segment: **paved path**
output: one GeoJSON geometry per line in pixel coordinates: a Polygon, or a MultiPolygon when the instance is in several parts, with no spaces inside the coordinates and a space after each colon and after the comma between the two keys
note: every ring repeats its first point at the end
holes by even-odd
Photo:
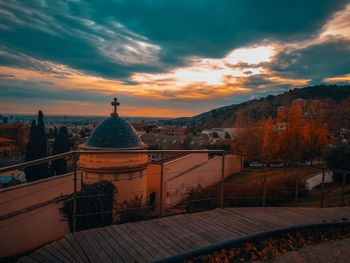
{"type": "Polygon", "coordinates": [[[28,256],[21,258],[18,262],[149,262],[220,242],[269,230],[285,228],[291,226],[316,223],[341,221],[345,218],[350,219],[350,208],[226,208],[191,214],[176,215],[152,220],[116,225],[83,231],[68,235],[62,239],[51,243],[37,250],[28,256]]]}

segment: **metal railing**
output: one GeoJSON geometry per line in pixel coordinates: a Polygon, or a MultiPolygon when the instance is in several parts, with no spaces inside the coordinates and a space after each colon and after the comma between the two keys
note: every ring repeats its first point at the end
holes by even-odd
{"type": "MultiPolygon", "coordinates": [[[[73,214],[72,219],[73,225],[72,230],[77,231],[77,218],[90,215],[92,213],[86,214],[78,214],[78,204],[77,200],[81,197],[78,196],[78,181],[81,180],[81,187],[83,184],[83,175],[78,180],[78,169],[77,162],[80,155],[117,154],[160,154],[161,157],[160,162],[159,198],[159,203],[156,205],[159,207],[157,216],[162,217],[164,214],[163,208],[164,190],[164,174],[165,154],[196,153],[201,153],[212,154],[221,156],[221,177],[217,186],[219,190],[218,196],[208,197],[196,200],[182,200],[181,204],[186,204],[198,202],[216,201],[217,199],[219,208],[223,208],[225,205],[225,200],[242,199],[249,199],[257,201],[263,207],[267,206],[267,202],[269,199],[267,195],[268,181],[268,169],[265,167],[263,178],[261,184],[261,196],[252,197],[252,196],[243,197],[231,196],[229,192],[225,194],[225,186],[230,186],[230,184],[225,182],[225,154],[229,152],[222,150],[111,150],[107,151],[73,151],[23,163],[1,168],[0,169],[0,174],[3,173],[14,170],[21,169],[40,164],[46,163],[65,158],[73,160],[73,214]]],[[[324,207],[325,191],[325,173],[327,169],[320,167],[320,171],[322,175],[320,187],[319,207],[324,207]]],[[[346,177],[350,172],[346,171],[335,171],[343,174],[341,188],[340,206],[343,207],[345,204],[345,185],[346,177]]],[[[302,180],[297,177],[295,180],[295,185],[292,191],[294,191],[294,204],[297,206],[301,189],[298,187],[302,180]]],[[[101,211],[92,214],[101,214],[112,213],[111,211],[101,211]]],[[[132,208],[128,210],[137,209],[145,209],[145,206],[138,208],[132,208]]],[[[155,206],[147,206],[146,208],[155,208],[155,206]]],[[[7,217],[1,216],[0,220],[7,217]]],[[[220,171],[220,168],[219,168],[214,171],[220,171]]],[[[7,190],[0,190],[0,193],[7,190]]],[[[84,198],[89,198],[89,196],[85,196],[84,198]]],[[[43,180],[50,180],[48,178],[43,180]]],[[[94,195],[90,197],[97,197],[94,195]]],[[[18,213],[14,213],[13,214],[18,215],[18,213]]]]}
{"type": "MultiPolygon", "coordinates": [[[[225,150],[109,150],[107,151],[72,151],[56,155],[22,163],[6,167],[0,168],[0,174],[10,171],[22,169],[33,166],[54,161],[65,158],[66,159],[72,159],[73,161],[73,218],[72,216],[73,222],[73,232],[75,232],[77,228],[77,218],[80,217],[89,215],[91,214],[77,214],[77,199],[79,198],[77,195],[78,191],[77,187],[78,177],[78,168],[77,163],[79,155],[83,155],[116,154],[153,154],[160,153],[161,157],[160,164],[160,177],[159,200],[159,205],[158,203],[159,211],[158,216],[161,217],[163,213],[164,168],[165,154],[178,154],[185,153],[190,154],[194,153],[217,154],[221,155],[222,161],[221,178],[222,190],[223,190],[224,171],[224,164],[225,150]]],[[[223,207],[224,199],[224,195],[222,191],[220,197],[220,207],[223,207]]],[[[0,219],[6,219],[13,214],[19,214],[17,213],[10,213],[9,215],[3,216],[0,219]]],[[[94,214],[112,213],[109,211],[104,211],[102,212],[92,213],[94,214]]],[[[49,178],[41,180],[31,182],[34,183],[39,183],[37,182],[48,180],[49,178]]],[[[83,177],[81,173],[81,185],[83,185],[83,177]]],[[[0,191],[6,191],[6,188],[0,191]]],[[[26,211],[29,209],[25,209],[22,211],[26,211]]],[[[119,212],[122,210],[118,210],[119,212]]]]}

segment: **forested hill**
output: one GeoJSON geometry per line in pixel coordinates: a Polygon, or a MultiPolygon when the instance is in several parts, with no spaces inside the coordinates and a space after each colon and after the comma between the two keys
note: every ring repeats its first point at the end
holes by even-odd
{"type": "Polygon", "coordinates": [[[272,95],[256,100],[252,100],[242,103],[219,108],[191,117],[174,119],[165,123],[169,125],[190,126],[195,125],[202,129],[206,128],[221,127],[232,127],[235,121],[237,112],[241,112],[243,118],[253,120],[257,120],[261,118],[270,116],[275,117],[277,108],[280,106],[289,106],[293,100],[300,98],[307,100],[312,100],[316,99],[324,101],[328,101],[331,103],[338,103],[345,98],[350,96],[350,85],[341,86],[333,85],[320,85],[318,86],[307,87],[291,90],[279,95],[272,95]]]}

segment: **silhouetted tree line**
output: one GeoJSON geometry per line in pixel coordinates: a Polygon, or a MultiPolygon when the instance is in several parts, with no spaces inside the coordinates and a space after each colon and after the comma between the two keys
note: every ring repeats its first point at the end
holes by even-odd
{"type": "MultiPolygon", "coordinates": [[[[30,130],[29,139],[26,149],[26,161],[30,161],[38,159],[48,157],[48,149],[47,136],[45,132],[45,128],[42,111],[38,111],[38,124],[35,119],[32,121],[30,130]]],[[[67,159],[54,160],[49,168],[48,163],[41,164],[25,168],[26,179],[29,181],[33,181],[49,177],[53,175],[63,174],[67,172],[67,159]]],[[[54,155],[70,151],[70,143],[68,135],[67,127],[61,127],[57,133],[56,128],[53,134],[55,141],[53,146],[53,150],[52,154],[54,155]]]]}

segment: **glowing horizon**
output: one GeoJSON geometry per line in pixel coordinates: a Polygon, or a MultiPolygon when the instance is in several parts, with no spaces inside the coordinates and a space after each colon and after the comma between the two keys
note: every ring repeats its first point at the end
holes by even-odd
{"type": "MultiPolygon", "coordinates": [[[[0,22],[0,31],[5,32],[4,42],[0,42],[0,82],[1,88],[0,113],[35,113],[39,108],[49,115],[73,115],[109,116],[109,100],[116,96],[121,98],[120,114],[125,116],[178,117],[189,117],[215,108],[245,101],[252,97],[264,97],[270,94],[283,93],[289,89],[318,84],[350,84],[350,72],[345,67],[346,59],[350,54],[350,4],[325,15],[326,19],[308,37],[302,34],[294,39],[284,38],[283,34],[279,37],[271,37],[266,33],[248,43],[234,44],[231,49],[222,41],[225,52],[220,55],[210,55],[211,49],[205,49],[208,55],[197,55],[195,47],[189,52],[190,44],[184,40],[154,40],[157,36],[137,28],[132,24],[119,22],[117,18],[114,22],[108,21],[102,24],[89,18],[75,17],[70,15],[65,18],[78,23],[81,27],[73,27],[70,31],[63,27],[55,16],[44,8],[28,6],[28,10],[40,17],[45,23],[34,21],[29,25],[23,22],[32,18],[18,12],[23,7],[4,3],[0,10],[5,17],[0,22]],[[88,44],[96,53],[94,58],[77,49],[73,49],[69,57],[56,56],[51,52],[40,54],[40,50],[33,52],[34,47],[29,44],[16,49],[5,43],[10,43],[13,35],[24,26],[46,39],[67,36],[67,41],[77,35],[77,41],[88,44]],[[338,60],[323,61],[321,57],[337,55],[338,60]],[[181,47],[184,51],[177,51],[181,47]]],[[[13,42],[15,47],[21,43],[13,42]]]]}

